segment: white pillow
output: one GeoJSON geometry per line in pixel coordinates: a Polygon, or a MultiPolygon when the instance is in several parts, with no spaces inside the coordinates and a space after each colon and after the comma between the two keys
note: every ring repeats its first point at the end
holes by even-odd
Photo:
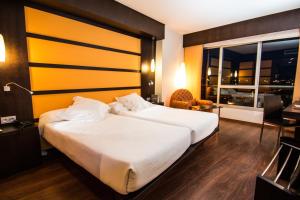
{"type": "Polygon", "coordinates": [[[133,111],[137,111],[142,110],[151,106],[152,104],[149,102],[145,101],[142,97],[135,93],[133,93],[128,95],[120,97],[117,97],[116,100],[129,110],[133,111]]]}
{"type": "Polygon", "coordinates": [[[124,105],[118,102],[113,102],[109,104],[110,108],[110,112],[114,114],[118,114],[124,111],[128,111],[128,110],[127,108],[123,106],[124,105]]]}
{"type": "Polygon", "coordinates": [[[64,120],[62,116],[62,113],[67,109],[59,109],[57,110],[53,110],[42,114],[39,118],[39,122],[38,126],[40,134],[42,135],[44,130],[45,125],[49,123],[57,122],[62,121],[64,120]]]}
{"type": "Polygon", "coordinates": [[[100,120],[104,119],[109,110],[109,106],[106,104],[96,100],[77,96],[73,98],[74,103],[66,109],[64,113],[62,113],[62,118],[69,121],[74,120],[100,120]]]}

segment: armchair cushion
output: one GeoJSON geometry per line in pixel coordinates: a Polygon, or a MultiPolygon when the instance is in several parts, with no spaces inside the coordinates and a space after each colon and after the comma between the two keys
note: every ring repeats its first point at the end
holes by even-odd
{"type": "Polygon", "coordinates": [[[190,109],[192,105],[192,101],[183,101],[173,100],[170,105],[171,107],[175,108],[186,109],[190,109]]]}
{"type": "Polygon", "coordinates": [[[209,100],[196,100],[198,106],[199,105],[203,105],[212,106],[213,104],[213,102],[209,100]]]}

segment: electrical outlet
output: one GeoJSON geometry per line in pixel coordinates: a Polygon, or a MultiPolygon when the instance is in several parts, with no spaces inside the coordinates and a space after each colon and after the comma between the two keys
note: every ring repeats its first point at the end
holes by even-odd
{"type": "Polygon", "coordinates": [[[6,124],[11,123],[15,121],[16,121],[16,116],[8,116],[4,117],[1,117],[1,124],[6,124]]]}

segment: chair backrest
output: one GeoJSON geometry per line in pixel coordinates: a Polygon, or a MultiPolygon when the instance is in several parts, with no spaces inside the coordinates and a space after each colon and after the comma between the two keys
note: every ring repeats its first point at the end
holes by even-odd
{"type": "Polygon", "coordinates": [[[282,103],[281,96],[277,95],[272,95],[268,96],[264,96],[264,119],[272,118],[277,117],[281,117],[282,111],[282,103]]]}
{"type": "Polygon", "coordinates": [[[179,89],[175,91],[172,95],[170,101],[171,99],[171,103],[173,100],[182,101],[189,101],[193,100],[193,96],[191,92],[189,90],[185,89],[179,89]]]}

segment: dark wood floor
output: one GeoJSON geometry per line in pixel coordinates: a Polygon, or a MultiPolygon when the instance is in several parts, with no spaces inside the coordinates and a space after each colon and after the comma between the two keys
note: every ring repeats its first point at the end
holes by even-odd
{"type": "MultiPolygon", "coordinates": [[[[262,171],[270,160],[275,151],[276,135],[276,130],[273,128],[266,128],[262,144],[258,142],[260,130],[259,126],[252,124],[226,120],[221,120],[220,131],[217,135],[211,138],[202,146],[195,151],[190,157],[180,164],[144,198],[147,199],[203,199],[216,200],[253,199],[256,175],[262,171]]],[[[0,200],[11,200],[40,199],[44,200],[61,199],[111,199],[112,195],[110,190],[103,187],[89,175],[63,156],[57,156],[47,159],[41,166],[20,173],[5,179],[0,180],[0,200]]]]}

